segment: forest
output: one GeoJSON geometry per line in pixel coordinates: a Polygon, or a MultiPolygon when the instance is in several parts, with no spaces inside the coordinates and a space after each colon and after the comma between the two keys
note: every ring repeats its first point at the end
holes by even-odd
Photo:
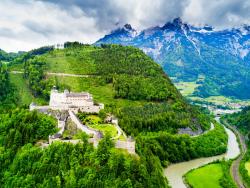
{"type": "Polygon", "coordinates": [[[10,83],[10,82],[7,65],[2,63],[0,60],[0,110],[2,110],[4,108],[11,108],[16,105],[17,98],[16,94],[15,94],[13,86],[10,83]]]}
{"type": "Polygon", "coordinates": [[[224,119],[229,123],[232,125],[237,126],[240,130],[246,134],[249,134],[250,128],[250,107],[246,107],[240,112],[228,115],[222,118],[224,119]]]}
{"type": "Polygon", "coordinates": [[[47,148],[43,149],[36,145],[36,142],[43,139],[47,139],[48,135],[52,134],[56,132],[56,123],[55,119],[37,112],[32,112],[22,109],[16,109],[0,115],[0,175],[0,187],[83,187],[162,187],[167,187],[166,180],[161,176],[160,164],[156,161],[148,165],[143,157],[132,156],[116,150],[113,147],[113,141],[107,136],[100,142],[97,150],[83,138],[83,142],[76,145],[58,142],[51,145],[47,148]]]}
{"type": "Polygon", "coordinates": [[[156,134],[154,133],[141,134],[138,136],[136,141],[138,142],[137,147],[138,152],[143,155],[148,155],[153,154],[159,157],[161,161],[163,166],[167,165],[169,162],[173,163],[190,160],[196,158],[212,156],[220,154],[226,152],[227,148],[227,136],[225,132],[224,128],[219,125],[215,125],[216,127],[214,130],[202,136],[196,137],[191,137],[187,135],[175,135],[164,132],[160,132],[156,134]]]}
{"type": "Polygon", "coordinates": [[[150,132],[167,131],[171,133],[177,133],[178,128],[182,128],[194,125],[193,129],[196,129],[195,125],[200,125],[205,130],[209,128],[210,124],[209,125],[210,120],[209,116],[200,113],[198,108],[187,106],[184,103],[178,102],[173,105],[166,103],[152,103],[146,104],[142,106],[130,107],[132,106],[122,108],[117,114],[120,120],[120,126],[128,133],[135,136],[142,132],[150,132]],[[189,110],[189,113],[185,112],[189,110]]]}

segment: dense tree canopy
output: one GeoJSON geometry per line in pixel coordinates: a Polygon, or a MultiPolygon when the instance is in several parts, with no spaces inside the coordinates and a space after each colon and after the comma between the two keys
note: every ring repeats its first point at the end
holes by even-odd
{"type": "Polygon", "coordinates": [[[223,127],[219,125],[216,125],[216,128],[208,133],[201,136],[195,137],[191,137],[187,135],[173,135],[165,132],[153,133],[142,134],[137,137],[137,142],[138,152],[143,155],[150,153],[158,156],[164,166],[170,162],[178,162],[190,160],[195,158],[212,156],[220,154],[226,152],[227,148],[227,136],[223,127]]]}
{"type": "Polygon", "coordinates": [[[34,144],[41,139],[47,139],[49,134],[53,134],[56,130],[55,127],[56,121],[50,117],[34,112],[30,112],[26,110],[18,110],[18,109],[6,114],[0,116],[0,170],[0,187],[91,187],[166,187],[166,180],[161,176],[160,164],[155,161],[149,168],[146,164],[146,159],[133,156],[118,151],[113,148],[113,143],[108,136],[101,141],[97,149],[85,141],[75,145],[67,143],[54,143],[44,150],[34,144]]]}
{"type": "Polygon", "coordinates": [[[15,106],[16,101],[17,99],[14,90],[13,86],[11,85],[8,71],[7,66],[0,61],[0,109],[5,108],[12,107],[10,106],[15,106]]]}
{"type": "Polygon", "coordinates": [[[120,126],[128,133],[133,135],[137,135],[142,132],[148,132],[167,131],[175,134],[179,127],[180,128],[191,126],[194,129],[196,129],[196,126],[200,126],[204,129],[208,129],[210,126],[209,121],[209,117],[205,115],[198,112],[198,109],[192,108],[180,102],[178,102],[173,105],[166,103],[152,103],[146,104],[142,106],[133,107],[129,106],[130,107],[125,107],[118,112],[117,113],[120,120],[120,126]],[[189,111],[189,113],[186,112],[189,111]]]}
{"type": "Polygon", "coordinates": [[[9,91],[10,85],[9,80],[9,76],[7,71],[7,67],[0,61],[0,99],[2,102],[3,98],[5,98],[9,91]]]}
{"type": "Polygon", "coordinates": [[[246,107],[240,112],[228,115],[226,115],[226,116],[222,118],[226,120],[227,120],[229,124],[230,122],[230,124],[236,126],[243,131],[243,132],[248,134],[250,130],[250,107],[246,107]]]}

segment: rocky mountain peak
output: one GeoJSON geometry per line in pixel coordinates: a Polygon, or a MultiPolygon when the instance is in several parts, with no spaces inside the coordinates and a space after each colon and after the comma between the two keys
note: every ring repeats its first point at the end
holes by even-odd
{"type": "Polygon", "coordinates": [[[180,31],[184,29],[187,30],[189,29],[189,26],[185,23],[183,23],[182,19],[179,17],[174,19],[170,22],[168,22],[161,28],[164,30],[178,30],[180,31]]]}
{"type": "Polygon", "coordinates": [[[130,24],[126,24],[122,27],[128,30],[134,30],[130,24]]]}

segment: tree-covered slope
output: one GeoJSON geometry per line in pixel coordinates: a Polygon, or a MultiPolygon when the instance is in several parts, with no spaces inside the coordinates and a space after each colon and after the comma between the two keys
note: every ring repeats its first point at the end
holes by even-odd
{"type": "Polygon", "coordinates": [[[243,110],[237,113],[229,114],[224,116],[222,119],[230,124],[230,125],[235,126],[236,126],[239,131],[240,129],[241,135],[242,133],[245,139],[245,142],[247,146],[247,150],[245,154],[244,153],[243,158],[240,162],[239,170],[245,186],[250,187],[250,182],[249,169],[247,168],[247,164],[249,164],[250,158],[250,144],[249,140],[250,136],[250,107],[245,107],[243,110]]]}
{"type": "Polygon", "coordinates": [[[232,125],[236,126],[238,128],[245,133],[248,134],[250,130],[250,107],[245,107],[243,110],[237,113],[232,114],[224,116],[223,119],[224,119],[229,123],[232,125]]]}
{"type": "Polygon", "coordinates": [[[5,50],[0,49],[0,61],[8,62],[13,60],[15,58],[24,53],[25,52],[12,53],[14,52],[8,53],[4,51],[5,50]]]}
{"type": "Polygon", "coordinates": [[[200,127],[205,130],[210,126],[207,118],[195,108],[189,105],[185,101],[158,64],[154,63],[152,59],[144,54],[141,50],[131,47],[125,47],[114,45],[110,45],[99,47],[80,45],[66,48],[62,50],[53,50],[42,55],[33,56],[23,62],[24,70],[24,76],[27,80],[30,89],[35,97],[42,97],[48,101],[51,88],[55,85],[61,90],[68,89],[78,91],[90,91],[98,102],[102,102],[121,119],[121,124],[125,131],[133,135],[136,135],[144,131],[154,131],[167,130],[172,132],[176,132],[178,128],[190,126],[189,127],[195,128],[200,127]],[[61,73],[77,74],[88,75],[84,78],[64,77],[60,76],[61,73]],[[135,116],[137,116],[137,121],[133,122],[126,121],[124,124],[123,119],[127,118],[132,119],[133,114],[129,113],[133,110],[135,116]],[[60,73],[56,76],[48,75],[49,72],[60,73]],[[139,128],[138,122],[142,122],[139,128]]]}
{"type": "Polygon", "coordinates": [[[167,187],[166,180],[162,177],[159,162],[154,165],[150,172],[145,165],[145,162],[138,157],[122,153],[113,149],[113,143],[108,137],[103,139],[99,144],[99,147],[96,149],[83,138],[83,142],[76,145],[58,142],[51,145],[47,148],[42,149],[34,144],[41,139],[47,139],[48,135],[52,134],[56,132],[56,120],[48,116],[34,112],[30,112],[26,110],[17,109],[0,115],[0,177],[0,187],[58,187],[140,187],[167,187]]]}
{"type": "Polygon", "coordinates": [[[16,98],[13,86],[10,84],[10,80],[7,68],[7,65],[3,64],[0,60],[0,111],[3,107],[3,106],[7,107],[14,106],[12,105],[16,102],[16,98]]]}
{"type": "MultiPolygon", "coordinates": [[[[218,125],[208,134],[193,138],[187,135],[180,135],[176,134],[179,128],[190,127],[194,130],[198,128],[205,130],[209,128],[211,120],[209,116],[203,114],[199,108],[189,105],[183,98],[160,66],[140,50],[133,47],[125,47],[117,45],[103,45],[99,47],[66,42],[66,49],[53,49],[38,51],[34,54],[30,52],[19,57],[9,64],[9,69],[23,72],[23,74],[13,74],[11,82],[17,86],[17,77],[24,77],[18,81],[27,87],[15,87],[18,94],[22,88],[33,96],[30,100],[43,104],[48,103],[50,91],[54,85],[60,90],[68,89],[75,92],[87,91],[93,94],[94,100],[105,104],[105,112],[113,114],[118,117],[120,127],[129,135],[133,136],[136,141],[136,150],[139,160],[131,156],[121,154],[110,146],[109,140],[104,140],[102,145],[96,150],[89,145],[80,145],[74,146],[66,144],[51,145],[47,150],[42,151],[30,145],[22,147],[7,168],[4,181],[8,185],[16,185],[23,186],[24,179],[39,186],[47,186],[50,182],[54,186],[65,187],[69,185],[77,187],[81,184],[85,185],[109,187],[155,187],[166,186],[161,167],[170,163],[188,160],[204,156],[210,156],[223,153],[226,149],[227,137],[223,128],[218,125]],[[29,156],[33,159],[26,168],[21,166],[22,162],[29,156]],[[39,177],[39,173],[45,173],[44,178],[39,177]],[[74,158],[74,162],[70,162],[69,156],[74,158]],[[51,169],[55,163],[55,168],[51,169]]],[[[5,131],[4,135],[9,133],[5,131]]]]}
{"type": "Polygon", "coordinates": [[[105,44],[117,44],[134,46],[141,49],[163,67],[164,71],[172,77],[176,77],[178,81],[197,81],[198,77],[202,75],[205,77],[195,94],[202,97],[221,95],[243,99],[249,99],[250,95],[248,91],[250,90],[249,79],[250,81],[249,63],[250,55],[249,50],[250,28],[246,26],[239,28],[217,31],[210,27],[206,26],[201,28],[183,23],[181,19],[177,18],[161,27],[157,26],[138,32],[128,26],[115,30],[102,38],[95,43],[96,45],[105,44]]]}

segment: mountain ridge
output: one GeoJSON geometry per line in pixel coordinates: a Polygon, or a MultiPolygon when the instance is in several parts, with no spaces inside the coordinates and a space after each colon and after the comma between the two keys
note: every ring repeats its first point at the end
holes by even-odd
{"type": "Polygon", "coordinates": [[[95,43],[95,45],[105,44],[118,44],[138,47],[155,60],[159,64],[163,67],[164,71],[171,77],[177,77],[177,81],[197,81],[199,75],[205,75],[205,79],[195,93],[195,95],[203,97],[218,95],[222,95],[235,98],[244,99],[249,99],[250,95],[243,90],[250,89],[250,85],[246,82],[250,79],[250,71],[246,70],[250,67],[249,60],[250,62],[250,27],[245,25],[241,27],[237,28],[218,30],[210,26],[206,25],[202,27],[196,27],[183,22],[180,18],[176,18],[172,22],[168,22],[162,26],[151,27],[138,32],[133,29],[132,30],[121,30],[124,32],[115,32],[115,30],[110,34],[106,35],[95,43]],[[223,80],[218,79],[223,76],[223,80]],[[208,86],[214,85],[212,88],[208,86]]]}

